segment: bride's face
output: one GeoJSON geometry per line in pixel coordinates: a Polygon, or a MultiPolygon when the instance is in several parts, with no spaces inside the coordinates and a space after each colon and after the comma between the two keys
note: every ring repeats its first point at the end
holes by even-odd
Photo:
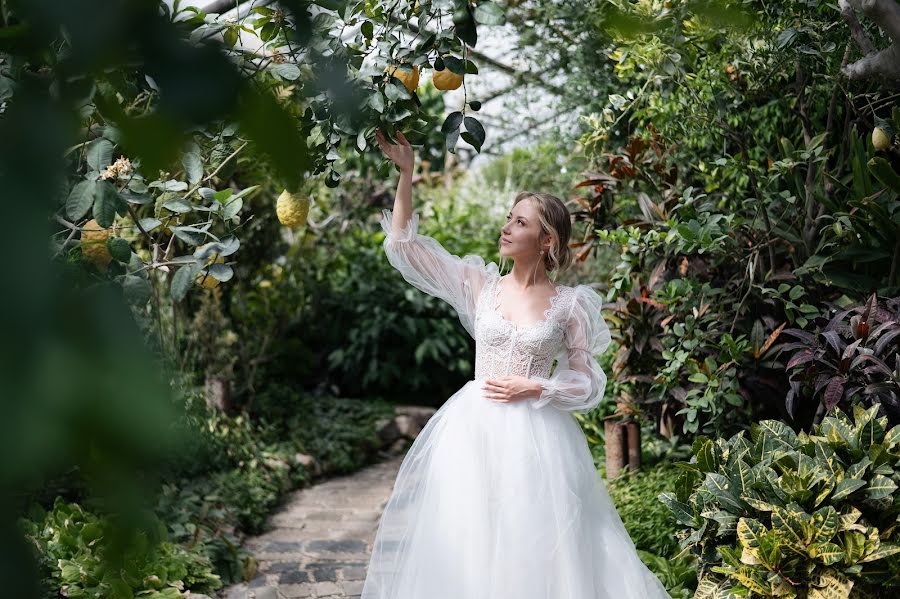
{"type": "Polygon", "coordinates": [[[505,225],[501,229],[501,233],[499,241],[499,252],[502,257],[533,257],[537,256],[541,248],[540,244],[541,230],[538,211],[531,200],[526,199],[517,203],[508,214],[505,225]]]}

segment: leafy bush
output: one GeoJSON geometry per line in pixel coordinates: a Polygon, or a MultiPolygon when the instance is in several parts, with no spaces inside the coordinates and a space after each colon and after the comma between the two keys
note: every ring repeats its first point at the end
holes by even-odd
{"type": "Polygon", "coordinates": [[[825,418],[812,434],[796,433],[779,421],[764,421],[752,427],[749,441],[742,432],[727,440],[710,440],[701,436],[694,442],[692,461],[678,463],[686,471],[679,478],[674,491],[659,495],[683,528],[681,544],[700,557],[698,597],[724,597],[730,594],[790,597],[850,597],[851,588],[857,597],[900,585],[900,547],[897,543],[898,485],[900,478],[900,426],[887,430],[887,418],[877,418],[877,405],[867,410],[854,405],[852,422],[843,411],[825,418]]]}
{"type": "MultiPolygon", "coordinates": [[[[33,514],[33,519],[21,519],[21,524],[38,551],[40,561],[55,587],[63,596],[103,599],[130,599],[136,595],[148,599],[174,599],[182,597],[181,590],[208,592],[223,586],[207,557],[168,541],[155,542],[144,533],[124,543],[118,543],[117,523],[110,517],[98,517],[75,503],[68,503],[58,498],[50,512],[33,514]]],[[[164,538],[164,526],[157,521],[158,534],[164,538]]]]}
{"type": "Polygon", "coordinates": [[[793,415],[795,403],[809,398],[818,403],[818,417],[838,406],[845,409],[855,402],[867,407],[877,405],[892,425],[900,424],[900,376],[891,369],[892,361],[900,371],[900,362],[896,362],[900,350],[900,297],[886,300],[884,307],[878,305],[876,294],[872,294],[865,304],[841,310],[818,323],[814,332],[797,329],[785,329],[782,333],[798,338],[797,342],[785,344],[783,350],[796,350],[785,367],[790,373],[791,388],[786,397],[787,411],[793,415]]]}

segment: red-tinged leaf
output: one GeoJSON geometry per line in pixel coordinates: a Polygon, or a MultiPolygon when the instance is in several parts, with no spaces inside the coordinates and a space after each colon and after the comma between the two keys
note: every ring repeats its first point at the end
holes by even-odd
{"type": "Polygon", "coordinates": [[[842,357],[842,363],[850,359],[855,352],[860,343],[861,343],[862,339],[858,339],[847,346],[844,350],[842,357]]]}
{"type": "Polygon", "coordinates": [[[791,329],[784,329],[782,332],[785,334],[793,336],[802,340],[809,344],[814,343],[815,339],[813,334],[803,330],[799,329],[789,328],[791,329]]]}
{"type": "Polygon", "coordinates": [[[839,402],[843,395],[843,391],[846,379],[842,377],[834,377],[829,382],[825,390],[824,401],[827,413],[829,411],[839,402]]]}
{"type": "Polygon", "coordinates": [[[812,350],[807,349],[798,353],[793,356],[787,364],[785,368],[789,370],[799,365],[804,364],[813,360],[815,356],[812,350]]]}

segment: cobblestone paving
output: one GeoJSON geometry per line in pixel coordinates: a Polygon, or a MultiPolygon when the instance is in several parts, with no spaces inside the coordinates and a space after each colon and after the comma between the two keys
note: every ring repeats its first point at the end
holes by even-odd
{"type": "Polygon", "coordinates": [[[301,598],[332,599],[354,599],[360,597],[372,543],[382,511],[389,497],[404,456],[400,455],[347,476],[333,478],[290,494],[283,505],[270,519],[272,529],[262,535],[248,539],[244,545],[259,559],[259,573],[253,581],[229,587],[221,594],[228,599],[286,599],[301,598]]]}

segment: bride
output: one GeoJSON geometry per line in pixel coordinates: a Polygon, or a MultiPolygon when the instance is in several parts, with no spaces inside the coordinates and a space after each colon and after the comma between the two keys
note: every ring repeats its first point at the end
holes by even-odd
{"type": "Polygon", "coordinates": [[[600,314],[602,298],[586,284],[573,287],[553,284],[547,273],[565,269],[571,261],[568,245],[572,222],[561,200],[549,194],[523,192],[517,196],[500,235],[499,253],[515,262],[508,276],[500,276],[498,266],[474,255],[453,256],[433,238],[418,233],[418,214],[411,209],[413,149],[401,132],[392,145],[379,130],[375,134],[382,151],[399,167],[401,173],[393,210],[383,210],[384,250],[390,263],[416,288],[449,302],[476,343],[475,376],[452,395],[430,419],[404,457],[394,487],[378,525],[361,599],[626,599],[669,598],[663,586],[641,562],[596,469],[584,435],[572,413],[590,410],[602,400],[607,377],[593,358],[610,344],[609,329],[600,314]]]}

